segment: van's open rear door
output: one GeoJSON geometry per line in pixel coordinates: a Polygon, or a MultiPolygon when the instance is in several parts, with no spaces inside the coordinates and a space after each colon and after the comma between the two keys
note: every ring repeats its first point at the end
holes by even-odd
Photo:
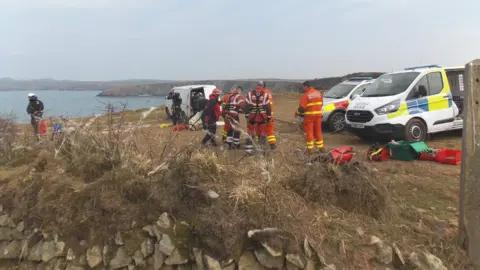
{"type": "Polygon", "coordinates": [[[446,73],[450,87],[453,98],[453,101],[457,107],[459,111],[457,117],[461,117],[463,114],[464,92],[465,91],[464,86],[464,74],[465,68],[463,67],[457,67],[455,68],[445,68],[446,73]]]}
{"type": "Polygon", "coordinates": [[[464,95],[464,84],[463,80],[464,72],[464,67],[460,67],[458,68],[445,68],[446,73],[449,83],[452,95],[454,96],[458,96],[463,97],[464,95]]]}

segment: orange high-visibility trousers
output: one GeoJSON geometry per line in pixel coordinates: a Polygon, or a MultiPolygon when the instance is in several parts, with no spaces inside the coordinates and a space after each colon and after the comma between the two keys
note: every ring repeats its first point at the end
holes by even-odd
{"type": "Polygon", "coordinates": [[[311,151],[314,147],[314,144],[318,149],[322,149],[324,148],[322,131],[321,130],[321,123],[322,119],[321,115],[317,115],[313,116],[305,116],[303,122],[303,126],[306,138],[306,146],[307,150],[311,151]]]}
{"type": "Polygon", "coordinates": [[[274,131],[274,119],[272,118],[269,123],[266,124],[266,131],[267,135],[266,137],[268,144],[272,145],[275,144],[276,144],[276,139],[274,131]]]}
{"type": "Polygon", "coordinates": [[[228,128],[226,122],[228,121],[226,120],[224,121],[225,123],[222,135],[222,139],[225,141],[227,137],[228,128]]]}

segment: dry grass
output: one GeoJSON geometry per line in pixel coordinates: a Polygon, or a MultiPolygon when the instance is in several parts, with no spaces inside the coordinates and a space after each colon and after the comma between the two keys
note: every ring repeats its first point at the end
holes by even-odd
{"type": "MultiPolygon", "coordinates": [[[[18,219],[26,219],[28,229],[37,228],[92,241],[111,242],[116,230],[129,230],[133,220],[138,224],[154,223],[162,212],[168,212],[178,220],[186,221],[192,229],[190,233],[184,233],[189,245],[200,246],[208,253],[219,259],[238,258],[240,249],[255,244],[246,237],[247,230],[275,226],[283,231],[280,237],[263,236],[272,246],[285,246],[289,252],[297,252],[306,235],[321,246],[329,262],[361,270],[365,258],[369,258],[368,237],[358,235],[357,229],[362,228],[367,235],[376,235],[388,243],[395,243],[404,251],[425,249],[437,255],[452,269],[465,269],[465,255],[454,246],[455,228],[449,225],[443,228],[437,218],[444,220],[454,218],[454,214],[442,209],[456,202],[455,191],[428,175],[422,176],[420,165],[389,163],[368,163],[357,157],[358,162],[342,168],[322,163],[306,168],[297,150],[302,135],[287,122],[279,125],[278,152],[246,158],[236,152],[202,149],[192,144],[192,133],[179,134],[164,130],[143,128],[144,121],[159,111],[143,111],[137,113],[119,112],[87,120],[64,121],[64,129],[72,131],[39,144],[35,144],[16,134],[7,120],[8,140],[1,140],[0,203],[18,219]],[[338,243],[341,239],[346,242],[349,257],[345,260],[338,258],[338,243]],[[439,213],[419,213],[413,206],[427,209],[433,205],[443,210],[439,213]],[[411,177],[415,172],[422,180],[411,177]],[[389,170],[396,170],[398,174],[392,175],[389,170]]],[[[438,167],[448,177],[453,178],[454,170],[438,167]]],[[[351,137],[341,137],[342,143],[350,144],[351,137]]],[[[333,144],[331,137],[326,136],[326,142],[333,144]]]]}
{"type": "Polygon", "coordinates": [[[384,220],[393,214],[393,209],[391,205],[390,197],[386,183],[377,175],[368,169],[368,167],[361,163],[356,162],[342,166],[320,163],[311,167],[307,167],[300,171],[296,171],[290,178],[289,185],[298,193],[308,200],[320,203],[325,206],[331,205],[335,205],[347,211],[367,215],[377,219],[384,220]]]}

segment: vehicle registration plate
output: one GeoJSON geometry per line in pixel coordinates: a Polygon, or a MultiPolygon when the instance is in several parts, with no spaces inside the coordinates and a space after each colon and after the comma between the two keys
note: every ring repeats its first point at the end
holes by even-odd
{"type": "Polygon", "coordinates": [[[364,128],[365,125],[360,123],[351,123],[351,127],[354,128],[364,128]]]}

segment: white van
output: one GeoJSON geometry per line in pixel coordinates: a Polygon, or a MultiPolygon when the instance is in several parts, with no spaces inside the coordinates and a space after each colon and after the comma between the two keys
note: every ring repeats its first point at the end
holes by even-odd
{"type": "Polygon", "coordinates": [[[366,87],[372,83],[373,79],[370,77],[352,77],[334,86],[325,92],[324,91],[323,97],[324,101],[322,117],[322,127],[325,123],[334,132],[342,131],[345,126],[345,114],[350,101],[362,94],[366,87]]]}
{"type": "MultiPolygon", "coordinates": [[[[179,93],[181,100],[182,98],[181,108],[183,113],[182,117],[185,121],[191,118],[200,111],[205,108],[195,108],[193,103],[193,99],[196,94],[202,94],[204,99],[208,100],[208,98],[212,92],[218,86],[212,85],[187,85],[185,86],[181,86],[173,87],[169,92],[179,93]]],[[[169,117],[172,107],[173,101],[167,98],[166,103],[166,112],[169,117]]]]}
{"type": "Polygon", "coordinates": [[[464,90],[463,83],[464,67],[442,67],[435,65],[407,68],[401,71],[385,74],[376,79],[362,94],[351,102],[347,110],[346,117],[347,129],[361,138],[370,139],[380,138],[385,139],[406,140],[411,142],[424,141],[429,134],[464,128],[462,114],[464,90]]]}

